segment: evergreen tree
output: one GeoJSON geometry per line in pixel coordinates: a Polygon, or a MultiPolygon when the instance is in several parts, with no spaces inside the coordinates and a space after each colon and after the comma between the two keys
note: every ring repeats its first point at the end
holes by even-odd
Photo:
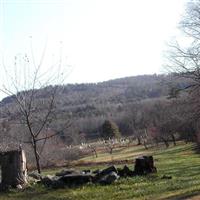
{"type": "Polygon", "coordinates": [[[105,121],[102,126],[102,137],[105,139],[113,138],[117,138],[120,137],[120,133],[118,127],[114,122],[109,120],[105,120],[105,121]]]}

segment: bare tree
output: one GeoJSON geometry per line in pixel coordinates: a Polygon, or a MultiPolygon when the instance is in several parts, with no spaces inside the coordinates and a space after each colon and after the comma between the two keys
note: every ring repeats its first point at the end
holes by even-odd
{"type": "Polygon", "coordinates": [[[200,0],[195,0],[197,1],[192,1],[188,3],[185,15],[180,23],[180,29],[184,34],[181,39],[181,41],[185,41],[184,43],[179,41],[177,41],[169,45],[168,63],[168,69],[176,75],[190,80],[190,81],[187,86],[182,89],[187,89],[189,88],[191,92],[195,92],[194,91],[199,89],[200,87],[200,0]]]}
{"type": "MultiPolygon", "coordinates": [[[[57,63],[53,63],[50,67],[44,67],[43,64],[46,50],[46,46],[43,51],[42,55],[37,65],[36,61],[33,53],[31,48],[31,56],[26,55],[19,55],[15,56],[14,61],[14,66],[10,71],[4,62],[3,64],[5,75],[7,82],[2,85],[1,91],[5,94],[12,97],[14,101],[15,108],[13,109],[17,110],[18,115],[16,120],[25,128],[25,133],[28,139],[25,141],[20,140],[26,143],[31,144],[35,158],[36,166],[39,173],[41,173],[40,159],[40,155],[45,144],[47,140],[59,134],[61,132],[50,133],[50,135],[48,130],[51,128],[52,121],[56,119],[56,113],[55,115],[56,105],[56,99],[62,87],[57,84],[62,83],[65,78],[66,74],[66,68],[63,68],[63,64],[62,59],[60,54],[57,63]],[[56,86],[48,86],[53,83],[56,86]],[[49,97],[47,98],[41,98],[43,97],[49,97]]],[[[13,110],[10,110],[11,115],[13,110]]]]}
{"type": "Polygon", "coordinates": [[[115,141],[112,139],[108,140],[107,140],[105,144],[105,147],[111,156],[113,153],[113,151],[116,146],[115,141]]]}
{"type": "Polygon", "coordinates": [[[127,117],[126,121],[128,124],[129,128],[132,132],[132,133],[137,140],[137,145],[141,145],[143,141],[143,139],[145,135],[147,127],[147,120],[145,111],[145,107],[141,102],[137,102],[132,105],[127,112],[127,117]]]}
{"type": "Polygon", "coordinates": [[[184,90],[188,91],[188,105],[190,105],[190,109],[188,114],[188,118],[185,124],[189,121],[193,124],[195,124],[194,127],[198,127],[200,116],[200,104],[199,100],[200,92],[200,0],[190,1],[187,5],[186,11],[184,16],[180,24],[180,29],[183,34],[180,40],[172,43],[169,47],[168,60],[168,64],[167,69],[174,74],[178,78],[182,78],[187,81],[187,85],[177,88],[180,90],[184,90]]]}
{"type": "Polygon", "coordinates": [[[96,159],[98,157],[97,150],[97,146],[94,144],[89,144],[88,146],[89,150],[90,148],[92,152],[95,156],[96,159]]]}

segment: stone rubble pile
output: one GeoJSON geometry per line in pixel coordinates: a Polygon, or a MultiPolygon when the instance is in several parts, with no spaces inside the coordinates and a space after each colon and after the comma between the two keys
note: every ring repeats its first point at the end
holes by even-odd
{"type": "Polygon", "coordinates": [[[54,188],[58,188],[71,187],[83,185],[89,183],[99,184],[106,185],[111,184],[120,178],[125,177],[133,177],[137,175],[145,175],[151,173],[155,173],[156,171],[156,167],[154,166],[153,157],[151,156],[143,156],[135,159],[135,166],[134,170],[129,169],[129,167],[125,165],[123,168],[116,168],[115,166],[111,166],[106,168],[102,170],[97,170],[93,171],[89,170],[84,170],[80,171],[73,169],[65,169],[57,173],[53,176],[49,175],[45,176],[41,176],[41,175],[35,172],[29,174],[29,177],[31,177],[37,180],[44,185],[48,187],[54,188]]]}

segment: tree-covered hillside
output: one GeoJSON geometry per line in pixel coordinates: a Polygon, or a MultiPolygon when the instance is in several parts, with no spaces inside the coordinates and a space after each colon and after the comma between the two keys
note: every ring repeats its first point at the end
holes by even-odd
{"type": "MultiPolygon", "coordinates": [[[[190,134],[189,140],[195,137],[195,125],[188,114],[192,113],[192,107],[186,103],[187,95],[179,92],[190,84],[185,78],[179,78],[174,74],[169,75],[145,75],[112,80],[100,83],[82,84],[74,84],[54,86],[48,86],[34,91],[34,100],[28,114],[20,108],[26,105],[33,91],[21,91],[15,96],[11,96],[7,97],[0,102],[0,133],[2,138],[0,147],[3,149],[8,148],[12,148],[21,144],[26,148],[27,152],[31,152],[30,148],[31,136],[29,132],[29,125],[34,132],[42,131],[36,139],[38,148],[46,158],[50,155],[59,156],[67,154],[61,153],[66,145],[72,145],[102,138],[103,133],[106,138],[103,127],[103,123],[107,120],[113,121],[119,130],[119,134],[123,137],[131,136],[138,139],[138,144],[145,144],[152,141],[156,142],[163,141],[167,147],[170,140],[176,141],[176,133],[181,132],[181,136],[187,138],[187,134],[190,134]],[[57,91],[54,104],[49,104],[50,95],[57,86],[57,91]],[[48,120],[44,121],[45,116],[48,116],[48,120]],[[29,121],[26,121],[26,115],[29,121]]],[[[29,159],[32,159],[32,153],[29,153],[29,159]]],[[[80,152],[75,152],[78,157],[80,152]]],[[[69,152],[68,156],[72,156],[69,152]]]]}
{"type": "MultiPolygon", "coordinates": [[[[56,97],[56,105],[54,109],[61,124],[65,121],[69,120],[75,125],[78,130],[76,131],[84,132],[87,134],[91,134],[97,132],[97,128],[104,119],[114,116],[116,118],[120,117],[123,111],[136,102],[157,100],[162,99],[167,97],[171,88],[175,87],[184,88],[188,83],[184,80],[179,80],[177,81],[175,77],[171,75],[158,75],[145,75],[116,79],[100,83],[82,84],[72,84],[61,86],[59,86],[59,92],[56,97]]],[[[0,103],[0,118],[3,119],[14,121],[20,117],[20,113],[15,107],[15,97],[10,96],[3,99],[0,103]],[[12,112],[8,111],[8,107],[13,107],[12,112]]],[[[51,86],[38,90],[37,95],[38,100],[44,100],[48,99],[48,93],[54,87],[52,86],[51,86]]],[[[46,106],[38,108],[36,107],[35,111],[39,116],[46,106]]],[[[56,128],[60,124],[57,122],[56,128]]],[[[30,91],[23,91],[28,93],[30,91]]]]}

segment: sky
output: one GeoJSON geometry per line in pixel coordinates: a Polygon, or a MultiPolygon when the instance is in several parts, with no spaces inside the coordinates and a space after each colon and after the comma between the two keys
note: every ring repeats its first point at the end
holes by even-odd
{"type": "Polygon", "coordinates": [[[166,47],[166,43],[177,34],[177,26],[185,7],[185,0],[0,0],[0,73],[3,65],[12,69],[14,56],[32,52],[37,63],[39,63],[42,54],[45,52],[45,56],[44,69],[62,55],[62,64],[66,66],[69,73],[64,83],[79,83],[98,82],[123,77],[144,74],[162,73],[163,56],[163,52],[166,47]]]}

